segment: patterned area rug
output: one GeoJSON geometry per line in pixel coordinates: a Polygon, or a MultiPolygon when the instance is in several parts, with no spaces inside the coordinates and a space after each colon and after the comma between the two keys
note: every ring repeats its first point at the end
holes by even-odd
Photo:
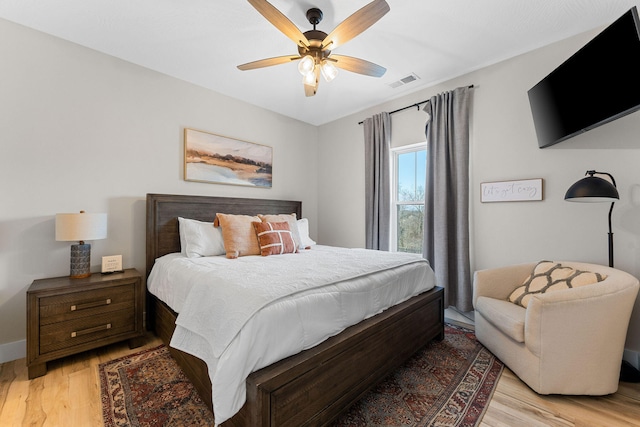
{"type": "Polygon", "coordinates": [[[104,427],[209,426],[214,426],[213,414],[209,411],[191,383],[174,360],[165,345],[116,359],[99,365],[99,370],[104,427]]]}
{"type": "MultiPolygon", "coordinates": [[[[445,340],[430,343],[347,411],[333,425],[337,427],[371,427],[478,426],[503,370],[503,364],[477,342],[473,332],[456,326],[445,325],[445,340]]],[[[191,384],[171,357],[164,345],[99,365],[104,423],[105,427],[174,426],[213,426],[213,418],[191,384]]]]}
{"type": "Polygon", "coordinates": [[[479,425],[496,386],[503,369],[503,364],[477,341],[473,332],[463,328],[451,325],[445,325],[445,339],[440,342],[431,342],[348,410],[333,426],[338,427],[376,427],[407,426],[412,427],[439,426],[474,427],[479,425]]]}

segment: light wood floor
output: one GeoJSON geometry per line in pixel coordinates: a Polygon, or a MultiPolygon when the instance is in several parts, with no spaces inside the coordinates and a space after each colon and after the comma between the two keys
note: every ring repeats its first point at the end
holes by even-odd
{"type": "MultiPolygon", "coordinates": [[[[130,351],[126,343],[116,344],[49,363],[48,375],[29,381],[24,358],[0,365],[0,427],[17,426],[102,426],[99,382],[97,370],[98,364],[160,344],[160,340],[153,335],[149,335],[144,346],[130,351]]],[[[640,426],[640,384],[621,383],[618,393],[606,397],[539,396],[522,383],[511,371],[505,369],[482,422],[481,427],[560,426],[640,426]]]]}

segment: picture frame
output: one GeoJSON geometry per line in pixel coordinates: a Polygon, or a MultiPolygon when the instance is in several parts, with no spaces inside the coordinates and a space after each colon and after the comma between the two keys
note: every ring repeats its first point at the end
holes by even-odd
{"type": "Polygon", "coordinates": [[[184,181],[251,186],[262,188],[272,188],[272,181],[273,148],[269,146],[240,140],[194,129],[184,128],[184,181]]]}
{"type": "Polygon", "coordinates": [[[530,201],[539,201],[543,200],[543,178],[536,178],[530,179],[503,181],[485,182],[481,184],[481,202],[485,203],[492,202],[530,201]]]}
{"type": "Polygon", "coordinates": [[[122,263],[122,255],[113,255],[109,256],[102,256],[102,266],[101,270],[102,274],[106,274],[118,272],[123,272],[122,263]]]}

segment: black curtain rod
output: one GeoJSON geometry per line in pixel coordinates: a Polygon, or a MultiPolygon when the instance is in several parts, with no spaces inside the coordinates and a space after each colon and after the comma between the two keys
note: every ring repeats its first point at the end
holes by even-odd
{"type": "MultiPolygon", "coordinates": [[[[420,102],[419,102],[405,107],[394,110],[388,113],[391,115],[398,112],[411,108],[416,107],[419,109],[420,104],[424,104],[430,100],[425,100],[420,102]]],[[[468,87],[469,89],[474,88],[474,85],[469,85],[468,87]]],[[[357,123],[360,125],[364,123],[364,121],[361,121],[357,123]]]]}

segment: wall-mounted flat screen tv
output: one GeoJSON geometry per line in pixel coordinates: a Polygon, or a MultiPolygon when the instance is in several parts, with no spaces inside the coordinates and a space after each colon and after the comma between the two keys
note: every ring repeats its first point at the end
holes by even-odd
{"type": "Polygon", "coordinates": [[[640,23],[636,6],[613,23],[536,85],[528,91],[539,148],[547,147],[614,120],[640,109],[640,23]]]}

